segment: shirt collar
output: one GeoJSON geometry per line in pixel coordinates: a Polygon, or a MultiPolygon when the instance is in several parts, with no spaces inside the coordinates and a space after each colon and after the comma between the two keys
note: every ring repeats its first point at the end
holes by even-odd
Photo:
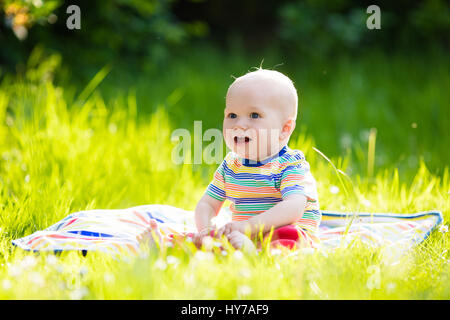
{"type": "Polygon", "coordinates": [[[287,150],[287,146],[284,146],[279,152],[272,156],[266,159],[259,161],[252,160],[250,159],[242,158],[242,163],[244,166],[251,167],[256,167],[261,166],[268,163],[273,160],[283,155],[287,150]]]}

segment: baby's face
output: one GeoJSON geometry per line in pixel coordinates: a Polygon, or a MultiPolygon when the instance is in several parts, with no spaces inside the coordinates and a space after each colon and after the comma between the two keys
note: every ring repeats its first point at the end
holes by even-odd
{"type": "Polygon", "coordinates": [[[233,84],[228,91],[226,101],[226,106],[224,114],[223,131],[227,147],[236,153],[241,157],[255,161],[261,161],[273,155],[281,150],[290,134],[283,131],[283,127],[288,119],[285,106],[290,98],[283,95],[283,89],[281,89],[269,81],[254,79],[233,84]]]}

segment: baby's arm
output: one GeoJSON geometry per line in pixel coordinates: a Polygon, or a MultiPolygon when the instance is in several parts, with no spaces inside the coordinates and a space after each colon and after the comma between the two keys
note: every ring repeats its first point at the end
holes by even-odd
{"type": "Polygon", "coordinates": [[[272,227],[276,228],[293,223],[299,219],[303,214],[306,202],[306,197],[301,194],[291,194],[270,209],[247,220],[242,222],[242,226],[244,230],[250,228],[252,236],[257,235],[261,227],[263,233],[269,232],[272,227]]]}
{"type": "Polygon", "coordinates": [[[237,231],[244,233],[251,231],[251,236],[257,235],[262,228],[263,234],[269,231],[272,227],[276,228],[293,223],[299,219],[303,214],[306,202],[306,197],[301,194],[292,194],[287,196],[280,202],[268,210],[253,217],[245,221],[240,221],[230,222],[218,230],[217,236],[219,237],[223,234],[228,235],[233,231],[237,231]]]}
{"type": "Polygon", "coordinates": [[[197,246],[201,246],[201,239],[209,233],[214,227],[211,222],[211,219],[217,215],[220,210],[222,206],[224,201],[217,200],[205,193],[199,201],[195,209],[195,221],[198,232],[194,238],[194,242],[197,246]]]}

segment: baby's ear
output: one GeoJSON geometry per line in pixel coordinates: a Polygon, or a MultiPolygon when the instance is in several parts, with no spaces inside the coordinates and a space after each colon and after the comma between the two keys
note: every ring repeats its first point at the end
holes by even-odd
{"type": "Polygon", "coordinates": [[[296,121],[292,118],[289,118],[284,124],[282,128],[282,130],[280,136],[281,139],[285,139],[289,137],[292,133],[294,130],[296,125],[296,121]]]}

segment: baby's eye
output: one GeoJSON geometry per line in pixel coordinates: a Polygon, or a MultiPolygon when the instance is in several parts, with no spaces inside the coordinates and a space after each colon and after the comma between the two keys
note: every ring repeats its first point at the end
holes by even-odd
{"type": "Polygon", "coordinates": [[[250,117],[255,119],[260,117],[260,115],[258,113],[254,112],[253,111],[250,115],[250,117]]]}
{"type": "Polygon", "coordinates": [[[229,113],[228,116],[230,118],[235,118],[238,116],[234,113],[229,113]]]}

